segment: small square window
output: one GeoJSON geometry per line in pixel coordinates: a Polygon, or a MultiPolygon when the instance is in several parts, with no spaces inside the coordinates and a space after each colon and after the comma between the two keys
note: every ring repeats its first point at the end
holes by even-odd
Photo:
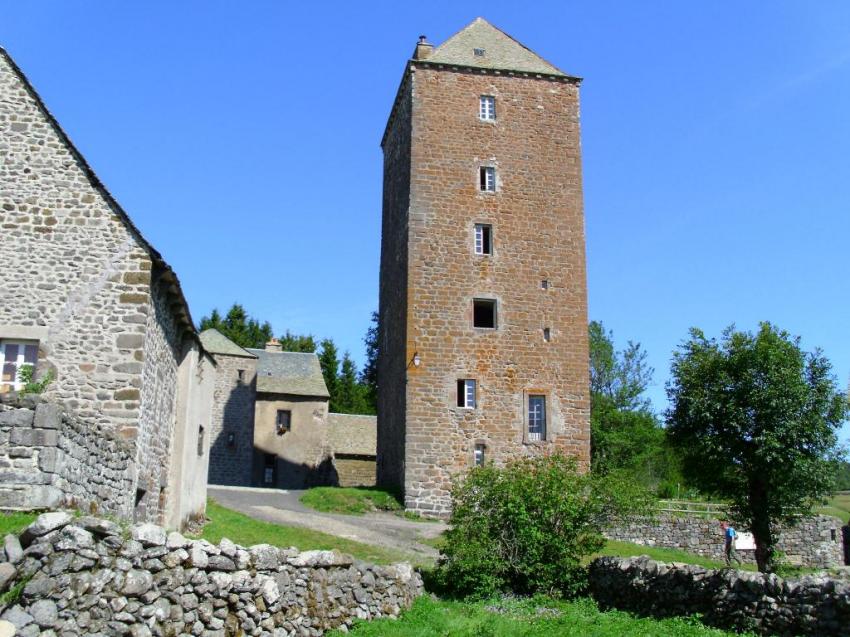
{"type": "Polygon", "coordinates": [[[474,48],[473,50],[474,56],[478,57],[482,57],[485,56],[485,49],[481,48],[474,48]]]}
{"type": "Polygon", "coordinates": [[[474,252],[478,255],[492,255],[492,226],[485,224],[475,224],[474,229],[474,252]]]}
{"type": "Polygon", "coordinates": [[[541,289],[546,290],[550,289],[549,288],[549,284],[548,280],[542,280],[541,283],[541,289]]]}
{"type": "Polygon", "coordinates": [[[474,450],[474,462],[475,466],[483,466],[485,462],[485,445],[480,443],[475,445],[474,450]]]}
{"type": "Polygon", "coordinates": [[[496,171],[495,167],[489,166],[481,166],[479,176],[479,187],[482,192],[496,192],[496,171]]]}
{"type": "Polygon", "coordinates": [[[237,372],[237,379],[239,383],[245,382],[244,381],[244,371],[246,371],[242,369],[238,369],[237,372]]]}
{"type": "Polygon", "coordinates": [[[545,342],[549,342],[551,339],[551,332],[550,328],[546,327],[548,328],[543,328],[543,338],[545,342]]]}
{"type": "Polygon", "coordinates": [[[276,431],[277,435],[282,435],[291,430],[291,410],[277,410],[276,417],[276,431]]]}
{"type": "Polygon", "coordinates": [[[546,432],[546,395],[528,395],[528,441],[540,441],[545,440],[546,432]]]}
{"type": "Polygon", "coordinates": [[[495,97],[493,96],[482,95],[480,98],[479,116],[482,121],[493,121],[496,119],[495,104],[495,97]]]}
{"type": "Polygon", "coordinates": [[[495,329],[497,325],[496,301],[492,299],[473,299],[473,326],[477,328],[484,328],[495,329]]]}
{"type": "Polygon", "coordinates": [[[36,367],[38,354],[38,343],[30,341],[13,342],[9,341],[0,341],[0,379],[0,393],[12,391],[20,391],[24,385],[20,376],[21,371],[27,366],[36,367]]]}
{"type": "Polygon", "coordinates": [[[476,408],[476,381],[473,379],[459,379],[457,382],[457,406],[464,408],[476,408]]]}

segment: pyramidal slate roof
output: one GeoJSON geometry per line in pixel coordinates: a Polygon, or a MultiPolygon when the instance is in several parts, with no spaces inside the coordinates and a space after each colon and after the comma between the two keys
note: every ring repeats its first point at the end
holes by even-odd
{"type": "Polygon", "coordinates": [[[329,398],[329,393],[322,374],[318,356],[314,353],[288,352],[272,352],[261,349],[248,348],[247,351],[257,357],[257,392],[297,395],[324,398],[329,398]]]}
{"type": "Polygon", "coordinates": [[[511,37],[479,16],[471,23],[439,46],[423,62],[478,68],[560,76],[565,78],[569,76],[511,37]],[[483,50],[483,55],[475,55],[475,49],[483,50]]]}
{"type": "Polygon", "coordinates": [[[257,358],[257,356],[239,346],[213,327],[200,333],[199,337],[205,350],[211,353],[249,358],[257,358]]]}

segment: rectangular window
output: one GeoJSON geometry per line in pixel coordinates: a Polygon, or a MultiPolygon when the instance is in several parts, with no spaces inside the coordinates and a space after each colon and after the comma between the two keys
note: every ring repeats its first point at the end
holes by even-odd
{"type": "Polygon", "coordinates": [[[276,455],[266,453],[264,457],[263,478],[263,483],[269,485],[274,484],[274,480],[276,460],[276,455]]]}
{"type": "Polygon", "coordinates": [[[479,116],[482,121],[493,121],[496,119],[495,108],[495,97],[491,96],[483,95],[480,98],[480,105],[479,116]]]}
{"type": "Polygon", "coordinates": [[[457,382],[457,406],[465,408],[476,408],[476,381],[472,379],[459,379],[457,382]]]}
{"type": "Polygon", "coordinates": [[[528,441],[538,441],[545,440],[546,432],[546,399],[545,395],[528,395],[528,441]]]}
{"type": "Polygon", "coordinates": [[[495,329],[497,325],[496,308],[496,301],[492,299],[473,299],[473,326],[477,328],[484,328],[495,329]]]}
{"type": "Polygon", "coordinates": [[[277,410],[276,417],[276,431],[277,435],[282,435],[291,430],[291,410],[277,410]]]}
{"type": "Polygon", "coordinates": [[[204,438],[205,432],[203,426],[199,426],[198,440],[197,445],[197,456],[203,456],[204,450],[204,438]]]}
{"type": "Polygon", "coordinates": [[[485,444],[476,444],[474,448],[474,462],[475,466],[483,466],[485,461],[485,444]]]}
{"type": "Polygon", "coordinates": [[[479,57],[483,57],[485,54],[485,49],[481,48],[474,48],[473,50],[474,56],[479,57]]]}
{"type": "Polygon", "coordinates": [[[242,369],[238,369],[237,372],[237,379],[240,384],[244,381],[244,371],[246,371],[242,369]]]}
{"type": "Polygon", "coordinates": [[[0,393],[12,391],[19,391],[24,387],[21,381],[20,372],[26,366],[36,367],[38,355],[38,343],[23,341],[18,342],[8,341],[0,341],[0,387],[0,393]]]}
{"type": "Polygon", "coordinates": [[[546,327],[548,328],[543,328],[543,337],[545,342],[549,342],[551,339],[551,332],[550,328],[546,327]]]}
{"type": "Polygon", "coordinates": [[[476,224],[474,228],[474,250],[476,255],[492,255],[492,226],[484,224],[476,224]]]}
{"type": "Polygon", "coordinates": [[[480,166],[480,190],[484,192],[496,192],[496,172],[495,167],[489,166],[480,166]]]}

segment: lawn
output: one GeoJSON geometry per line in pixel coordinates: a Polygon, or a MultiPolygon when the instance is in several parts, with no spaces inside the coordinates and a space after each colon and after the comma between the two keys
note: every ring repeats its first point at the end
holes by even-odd
{"type": "MultiPolygon", "coordinates": [[[[707,568],[718,569],[726,567],[725,562],[686,552],[682,550],[649,546],[620,541],[608,540],[604,548],[598,553],[586,558],[587,563],[600,556],[610,556],[629,557],[643,555],[647,555],[653,560],[665,562],[680,562],[697,565],[707,568]]],[[[741,570],[755,571],[757,567],[753,564],[745,564],[737,567],[741,570]]]]}
{"type": "Polygon", "coordinates": [[[17,535],[26,527],[37,518],[38,514],[26,512],[11,512],[7,513],[0,513],[0,537],[10,533],[17,535]]]}
{"type": "MultiPolygon", "coordinates": [[[[568,602],[543,598],[521,599],[514,598],[477,602],[466,602],[438,600],[426,595],[418,599],[413,606],[397,620],[385,619],[356,623],[350,633],[359,637],[441,637],[449,635],[453,637],[528,637],[536,636],[617,637],[718,637],[736,634],[705,627],[695,619],[680,618],[661,620],[640,618],[618,611],[601,612],[592,600],[584,598],[568,602]]],[[[344,633],[335,631],[327,634],[339,637],[344,633]]]]}
{"type": "Polygon", "coordinates": [[[320,549],[324,550],[335,549],[361,560],[384,564],[410,560],[409,556],[399,551],[370,545],[303,528],[278,525],[256,520],[238,512],[226,508],[209,499],[206,513],[208,520],[200,537],[216,544],[224,537],[244,546],[266,543],[281,547],[295,546],[301,550],[320,549]]]}
{"type": "Polygon", "coordinates": [[[401,512],[404,506],[391,494],[380,489],[364,487],[359,488],[349,487],[317,487],[307,490],[300,500],[302,504],[317,511],[324,512],[358,515],[369,512],[382,511],[401,512]]]}
{"type": "Polygon", "coordinates": [[[837,494],[828,500],[827,504],[813,509],[814,512],[832,516],[840,518],[844,524],[850,523],[850,494],[837,494]]]}

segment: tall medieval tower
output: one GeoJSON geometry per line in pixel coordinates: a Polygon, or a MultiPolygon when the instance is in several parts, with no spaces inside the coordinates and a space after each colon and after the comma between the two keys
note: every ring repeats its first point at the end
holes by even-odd
{"type": "Polygon", "coordinates": [[[422,38],[407,66],[383,137],[384,175],[381,267],[377,474],[379,485],[403,491],[407,508],[430,516],[449,512],[451,479],[476,464],[560,450],[577,458],[585,468],[589,462],[589,388],[585,254],[578,97],[579,79],[565,74],[480,17],[436,49],[422,38]]]}

